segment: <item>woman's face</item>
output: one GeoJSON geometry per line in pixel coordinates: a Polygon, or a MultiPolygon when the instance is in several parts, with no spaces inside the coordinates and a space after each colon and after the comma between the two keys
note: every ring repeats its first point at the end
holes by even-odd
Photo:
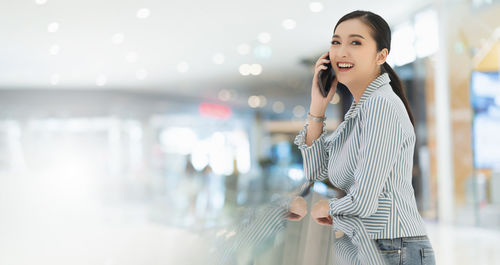
{"type": "Polygon", "coordinates": [[[377,52],[376,42],[371,35],[371,29],[359,19],[350,19],[340,23],[337,27],[334,33],[329,51],[332,66],[337,76],[338,81],[348,86],[359,82],[361,78],[376,78],[379,73],[380,66],[385,60],[387,49],[383,49],[381,52],[377,52]]]}

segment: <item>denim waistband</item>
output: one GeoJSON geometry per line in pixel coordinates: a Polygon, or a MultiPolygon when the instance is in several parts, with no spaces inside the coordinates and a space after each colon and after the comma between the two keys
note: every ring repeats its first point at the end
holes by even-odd
{"type": "Polygon", "coordinates": [[[427,236],[428,235],[425,235],[421,236],[407,237],[403,237],[402,240],[403,242],[410,241],[418,241],[429,240],[427,236]]]}
{"type": "Polygon", "coordinates": [[[404,237],[397,238],[391,239],[378,239],[375,241],[383,241],[400,242],[418,241],[422,241],[429,240],[427,235],[422,235],[422,236],[404,237]]]}

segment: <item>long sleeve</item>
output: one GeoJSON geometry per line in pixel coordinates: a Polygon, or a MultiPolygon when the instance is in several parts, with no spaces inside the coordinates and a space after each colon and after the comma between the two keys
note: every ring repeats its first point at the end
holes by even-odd
{"type": "Polygon", "coordinates": [[[359,217],[339,216],[333,216],[333,223],[334,229],[344,232],[345,236],[334,240],[335,264],[340,264],[381,265],[386,264],[381,256],[375,243],[370,237],[369,233],[364,223],[359,217]]]}
{"type": "Polygon", "coordinates": [[[382,97],[372,97],[365,101],[360,110],[361,118],[361,132],[359,136],[360,146],[354,177],[355,182],[347,192],[346,196],[339,198],[334,198],[329,201],[330,210],[329,211],[330,215],[352,215],[362,217],[367,217],[375,213],[378,207],[378,198],[394,164],[396,158],[400,152],[404,137],[404,133],[399,123],[398,114],[390,101],[382,97]]]}
{"type": "Polygon", "coordinates": [[[327,178],[327,173],[329,153],[329,147],[330,143],[327,139],[326,121],[323,121],[323,127],[321,135],[317,139],[313,140],[312,145],[308,146],[305,142],[308,125],[308,123],[305,124],[304,127],[295,138],[294,142],[298,147],[302,154],[304,170],[306,179],[310,181],[321,181],[327,178]]]}

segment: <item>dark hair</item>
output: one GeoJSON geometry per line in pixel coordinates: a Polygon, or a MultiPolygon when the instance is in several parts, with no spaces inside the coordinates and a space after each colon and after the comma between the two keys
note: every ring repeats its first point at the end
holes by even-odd
{"type": "MultiPolygon", "coordinates": [[[[381,51],[383,48],[387,48],[388,52],[390,51],[391,39],[391,31],[389,26],[383,18],[376,14],[369,11],[357,10],[347,14],[340,18],[335,27],[334,32],[339,24],[344,21],[351,19],[358,18],[372,29],[372,36],[376,42],[377,47],[377,51],[381,51]]],[[[414,118],[408,101],[406,97],[404,88],[402,83],[399,77],[386,61],[384,63],[381,67],[381,73],[387,72],[390,78],[390,83],[392,87],[395,94],[397,94],[404,104],[408,114],[411,122],[414,127],[414,118]]]]}

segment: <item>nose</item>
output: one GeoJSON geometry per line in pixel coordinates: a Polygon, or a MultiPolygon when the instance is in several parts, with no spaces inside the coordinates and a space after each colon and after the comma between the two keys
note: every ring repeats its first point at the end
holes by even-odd
{"type": "Polygon", "coordinates": [[[337,54],[339,58],[343,58],[347,57],[347,49],[344,45],[340,45],[337,50],[337,54]]]}

